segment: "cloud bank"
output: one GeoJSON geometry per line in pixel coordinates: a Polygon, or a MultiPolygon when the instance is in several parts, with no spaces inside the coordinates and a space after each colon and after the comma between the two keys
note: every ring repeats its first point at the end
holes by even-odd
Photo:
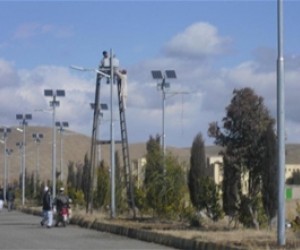
{"type": "MultiPolygon", "coordinates": [[[[207,135],[208,124],[213,121],[221,121],[225,114],[225,108],[230,102],[234,88],[252,87],[263,98],[272,115],[276,118],[276,52],[268,48],[257,48],[253,53],[253,58],[240,62],[233,66],[229,66],[220,63],[221,57],[230,57],[234,38],[223,36],[219,33],[217,27],[209,23],[199,22],[191,25],[177,34],[163,45],[161,56],[156,58],[150,58],[128,68],[128,100],[126,113],[129,142],[146,142],[150,135],[162,134],[162,93],[157,88],[157,82],[151,78],[151,70],[158,70],[174,69],[177,74],[177,79],[169,81],[171,86],[167,94],[165,110],[165,120],[166,146],[190,147],[196,134],[202,132],[207,144],[214,143],[207,135]]],[[[15,68],[14,63],[0,58],[0,102],[1,124],[7,126],[13,126],[18,125],[14,114],[31,112],[33,116],[32,125],[51,126],[51,117],[50,113],[36,112],[36,109],[49,109],[49,103],[50,99],[43,96],[44,89],[65,89],[66,97],[60,99],[61,104],[57,111],[57,120],[70,122],[70,129],[90,136],[92,125],[92,111],[89,104],[94,102],[95,84],[95,74],[75,72],[67,66],[41,65],[29,70],[15,68]]],[[[288,142],[300,142],[300,116],[297,108],[299,88],[298,80],[300,76],[300,55],[286,56],[285,80],[286,100],[286,133],[288,142]]],[[[33,35],[37,32],[50,32],[52,27],[33,26],[25,27],[17,31],[16,36],[23,37],[33,35]]],[[[104,113],[101,130],[102,139],[108,139],[110,135],[110,111],[104,113]]],[[[120,130],[118,126],[117,94],[115,89],[114,96],[114,107],[115,133],[116,139],[120,139],[120,130]]],[[[110,104],[110,86],[103,82],[101,88],[101,102],[110,104]]]]}

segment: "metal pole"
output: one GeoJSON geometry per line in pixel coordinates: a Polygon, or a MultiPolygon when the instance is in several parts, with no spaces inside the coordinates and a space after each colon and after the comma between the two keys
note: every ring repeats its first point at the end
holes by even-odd
{"type": "Polygon", "coordinates": [[[7,182],[9,185],[10,181],[10,177],[9,173],[10,165],[10,154],[12,153],[11,148],[9,152],[7,152],[8,154],[7,169],[7,182]]]}
{"type": "Polygon", "coordinates": [[[62,183],[63,180],[63,129],[61,126],[60,131],[60,179],[62,183]]]}
{"type": "Polygon", "coordinates": [[[26,168],[25,163],[26,146],[25,141],[26,136],[25,133],[26,122],[24,118],[23,123],[23,146],[22,157],[23,155],[22,160],[22,204],[24,207],[25,201],[25,172],[26,168]]]}
{"type": "Polygon", "coordinates": [[[53,98],[53,102],[52,104],[53,112],[52,129],[53,129],[52,134],[53,139],[52,146],[52,190],[53,198],[57,197],[56,196],[56,135],[55,118],[55,113],[56,101],[56,97],[54,94],[53,98]]]}
{"type": "Polygon", "coordinates": [[[284,68],[283,45],[283,0],[278,0],[278,15],[278,49],[277,72],[277,120],[278,142],[278,205],[277,234],[277,241],[280,246],[285,246],[285,197],[284,193],[285,187],[285,115],[284,111],[285,107],[284,76],[284,68]]]}
{"type": "Polygon", "coordinates": [[[63,132],[62,130],[61,137],[61,181],[65,180],[64,179],[64,165],[63,167],[64,163],[64,160],[63,155],[64,157],[63,153],[64,155],[64,143],[63,132]]]}
{"type": "Polygon", "coordinates": [[[111,217],[114,218],[115,218],[116,213],[115,208],[115,155],[114,128],[114,121],[113,102],[113,90],[114,78],[114,74],[113,69],[114,71],[113,62],[113,53],[111,48],[110,53],[110,69],[111,73],[110,78],[111,81],[110,82],[111,86],[110,91],[111,98],[110,102],[111,110],[111,149],[110,151],[111,155],[111,217]]]}
{"type": "Polygon", "coordinates": [[[34,196],[36,195],[37,183],[37,173],[38,169],[37,171],[38,167],[38,144],[37,139],[35,139],[36,149],[36,168],[34,174],[34,196]]]}
{"type": "Polygon", "coordinates": [[[163,127],[162,136],[162,140],[163,156],[163,167],[165,172],[165,153],[166,149],[165,144],[165,102],[166,96],[165,91],[164,87],[165,89],[165,77],[163,80],[162,87],[163,101],[163,105],[162,110],[163,108],[162,117],[162,129],[163,127]]]}
{"type": "Polygon", "coordinates": [[[7,151],[6,153],[7,147],[7,139],[6,132],[4,132],[4,191],[3,189],[4,193],[4,201],[6,201],[7,184],[7,159],[6,155],[7,151]]]}
{"type": "Polygon", "coordinates": [[[38,150],[37,155],[37,180],[41,179],[40,178],[40,147],[38,143],[38,145],[37,152],[38,150]]]}

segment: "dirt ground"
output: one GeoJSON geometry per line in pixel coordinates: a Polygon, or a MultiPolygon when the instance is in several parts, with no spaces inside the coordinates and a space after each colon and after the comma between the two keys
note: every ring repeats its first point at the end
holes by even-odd
{"type": "Polygon", "coordinates": [[[275,228],[271,230],[264,229],[260,230],[249,229],[245,229],[241,227],[238,229],[229,229],[227,221],[225,219],[216,223],[208,221],[206,222],[200,227],[195,228],[190,226],[186,223],[170,221],[162,221],[151,219],[123,219],[125,218],[110,219],[105,215],[97,213],[93,213],[93,215],[84,215],[84,218],[91,221],[97,220],[106,223],[119,225],[146,230],[152,231],[164,234],[205,242],[210,242],[239,247],[246,249],[300,249],[300,231],[294,232],[293,228],[286,228],[286,243],[285,247],[278,247],[277,240],[277,229],[275,228]]]}
{"type": "MultiPolygon", "coordinates": [[[[261,250],[268,249],[286,249],[284,250],[293,249],[300,249],[300,227],[296,230],[293,228],[286,228],[285,239],[286,243],[285,247],[279,247],[278,244],[277,230],[276,225],[272,230],[264,229],[258,230],[250,229],[246,229],[241,226],[237,229],[229,229],[227,220],[226,219],[216,222],[205,220],[200,227],[192,227],[187,223],[172,221],[163,221],[151,218],[135,219],[129,218],[119,218],[111,219],[108,213],[103,213],[93,212],[93,214],[86,214],[85,210],[77,209],[73,209],[72,216],[78,216],[86,221],[91,222],[97,221],[104,223],[124,226],[164,234],[175,236],[187,239],[191,239],[203,242],[210,242],[225,245],[229,245],[246,249],[261,250]]],[[[299,215],[296,210],[297,202],[293,201],[286,204],[286,217],[290,222],[294,219],[296,215],[299,215]]],[[[39,211],[40,211],[40,208],[35,208],[39,211]]]]}

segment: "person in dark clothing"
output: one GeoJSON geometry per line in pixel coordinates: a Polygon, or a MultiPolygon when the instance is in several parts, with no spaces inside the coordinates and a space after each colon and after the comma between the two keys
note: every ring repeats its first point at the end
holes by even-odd
{"type": "Polygon", "coordinates": [[[53,207],[53,203],[51,194],[50,190],[46,185],[44,189],[43,199],[43,203],[42,207],[43,211],[43,218],[41,222],[40,222],[42,226],[47,222],[47,228],[51,228],[52,227],[53,219],[53,210],[52,212],[53,207]]]}
{"type": "Polygon", "coordinates": [[[69,209],[70,205],[69,204],[69,197],[65,194],[64,193],[64,189],[65,188],[61,187],[57,196],[54,201],[54,206],[55,204],[57,213],[55,226],[58,226],[59,223],[61,218],[59,216],[62,209],[65,208],[69,209]]]}
{"type": "Polygon", "coordinates": [[[11,211],[14,207],[15,194],[12,188],[10,186],[6,194],[7,205],[8,211],[11,211]]]}

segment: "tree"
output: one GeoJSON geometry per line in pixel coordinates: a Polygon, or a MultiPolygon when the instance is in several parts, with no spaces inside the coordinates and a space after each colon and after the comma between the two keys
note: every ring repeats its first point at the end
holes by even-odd
{"type": "Polygon", "coordinates": [[[102,160],[99,167],[97,169],[97,173],[96,171],[97,177],[97,183],[94,205],[100,208],[106,205],[107,200],[109,195],[109,174],[108,167],[106,166],[104,161],[102,160]]]}
{"type": "Polygon", "coordinates": [[[116,182],[115,188],[116,200],[116,204],[117,210],[121,211],[125,208],[124,201],[124,179],[122,175],[120,159],[118,151],[116,151],[115,154],[115,164],[116,168],[115,177],[115,184],[116,182]]]}
{"type": "Polygon", "coordinates": [[[268,218],[269,226],[271,223],[271,221],[276,215],[278,207],[278,181],[277,174],[278,174],[276,161],[277,157],[276,136],[273,129],[272,124],[269,125],[265,134],[264,137],[266,145],[266,149],[264,161],[264,166],[262,176],[262,184],[263,182],[262,190],[262,194],[263,206],[265,211],[268,218]]]}
{"type": "MultiPolygon", "coordinates": [[[[185,175],[182,167],[178,160],[170,154],[165,156],[165,161],[163,162],[162,150],[160,146],[159,136],[156,136],[156,138],[151,137],[147,143],[147,151],[146,158],[147,162],[145,168],[145,179],[144,183],[146,195],[147,205],[152,208],[154,213],[159,216],[173,216],[178,213],[181,207],[181,202],[183,201],[184,191],[186,186],[185,183],[185,175]]],[[[142,194],[140,198],[143,198],[142,194]]]]}
{"type": "Polygon", "coordinates": [[[256,95],[252,89],[247,88],[233,91],[233,97],[230,104],[226,109],[227,114],[223,119],[223,130],[219,127],[217,123],[211,123],[209,127],[209,135],[215,138],[215,143],[225,148],[223,152],[224,162],[224,171],[223,194],[224,209],[227,214],[236,217],[241,207],[241,201],[244,200],[248,201],[246,206],[242,206],[248,209],[253,225],[257,227],[257,212],[256,201],[261,191],[261,180],[262,178],[267,149],[266,141],[264,136],[269,126],[273,127],[274,121],[269,114],[268,109],[264,106],[262,97],[256,95]],[[242,199],[241,180],[246,173],[249,175],[248,182],[247,199],[242,199]]]}
{"type": "Polygon", "coordinates": [[[84,158],[84,162],[82,176],[81,188],[84,194],[85,201],[88,203],[89,201],[90,193],[90,180],[91,182],[90,175],[90,164],[87,155],[87,153],[84,158]]]}
{"type": "Polygon", "coordinates": [[[146,187],[151,182],[153,177],[153,173],[158,173],[162,174],[163,172],[163,159],[162,150],[160,146],[160,138],[157,134],[155,139],[151,135],[146,145],[147,152],[146,157],[145,175],[145,179],[144,182],[146,187]]]}
{"type": "Polygon", "coordinates": [[[162,151],[160,145],[160,138],[157,134],[156,138],[150,137],[146,145],[147,152],[146,156],[145,175],[144,184],[146,191],[146,195],[147,205],[155,211],[159,205],[161,200],[160,193],[162,192],[164,183],[164,176],[162,151]]]}
{"type": "Polygon", "coordinates": [[[76,188],[76,175],[74,167],[74,162],[69,162],[68,165],[68,169],[67,182],[67,186],[71,188],[76,188]]]}
{"type": "Polygon", "coordinates": [[[198,195],[201,183],[200,178],[205,176],[206,160],[205,152],[205,148],[203,138],[201,133],[198,133],[194,139],[191,149],[190,164],[190,169],[188,179],[188,184],[190,195],[191,201],[194,207],[198,209],[199,211],[201,201],[198,199],[202,198],[198,195]]]}

